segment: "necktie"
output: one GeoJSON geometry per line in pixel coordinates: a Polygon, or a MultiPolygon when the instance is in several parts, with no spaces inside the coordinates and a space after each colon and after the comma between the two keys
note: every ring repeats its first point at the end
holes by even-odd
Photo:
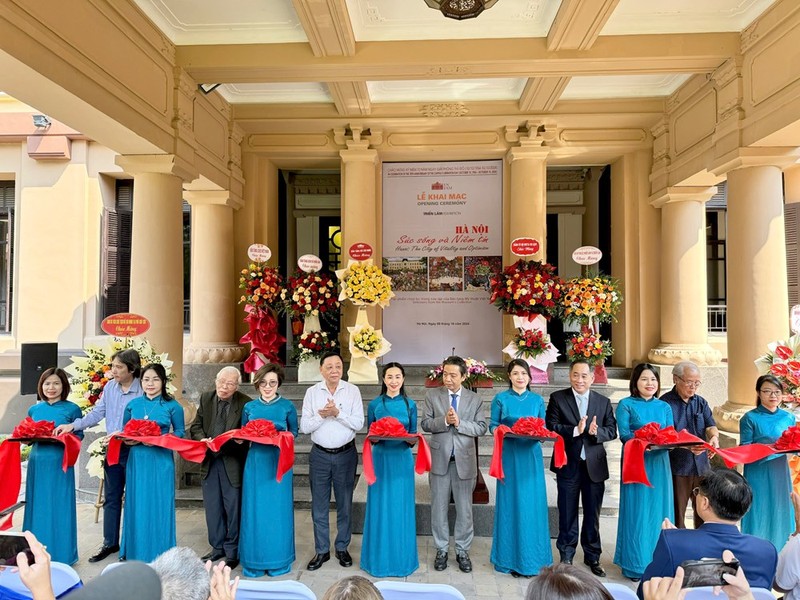
{"type": "MultiPolygon", "coordinates": [[[[588,397],[582,395],[578,395],[577,398],[578,402],[579,414],[581,418],[585,417],[587,415],[588,407],[588,397]]],[[[585,461],[586,458],[584,444],[582,439],[581,444],[581,449],[580,458],[585,461]]],[[[586,426],[588,429],[588,422],[586,426]]]]}
{"type": "Polygon", "coordinates": [[[230,401],[224,401],[218,400],[216,418],[213,424],[211,435],[211,437],[215,437],[225,432],[227,419],[230,405],[230,401]]]}
{"type": "MultiPolygon", "coordinates": [[[[451,396],[451,406],[454,411],[457,410],[457,406],[458,394],[452,393],[451,396]]],[[[451,452],[451,458],[454,457],[454,445],[453,448],[451,452]]]]}

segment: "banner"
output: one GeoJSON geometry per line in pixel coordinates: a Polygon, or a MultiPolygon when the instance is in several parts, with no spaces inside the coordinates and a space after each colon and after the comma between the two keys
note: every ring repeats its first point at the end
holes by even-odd
{"type": "Polygon", "coordinates": [[[502,316],[489,302],[489,277],[502,268],[502,203],[503,183],[502,160],[486,161],[403,163],[383,163],[383,272],[392,277],[394,296],[390,309],[383,312],[383,333],[393,344],[387,359],[410,364],[438,364],[453,352],[463,357],[468,356],[491,363],[500,361],[502,342],[502,316]]]}

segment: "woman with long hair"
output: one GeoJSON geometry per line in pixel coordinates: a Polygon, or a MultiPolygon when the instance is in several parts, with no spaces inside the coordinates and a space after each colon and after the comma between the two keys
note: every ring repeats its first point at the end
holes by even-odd
{"type": "MultiPolygon", "coordinates": [[[[293,469],[284,474],[280,481],[276,480],[279,454],[277,446],[252,443],[246,459],[242,483],[242,501],[239,552],[245,577],[278,576],[288,573],[295,559],[293,486],[293,469]]],[[[280,396],[278,390],[284,379],[284,372],[280,365],[268,363],[258,370],[252,382],[260,396],[244,405],[242,412],[242,426],[256,419],[270,420],[278,431],[289,431],[295,438],[298,434],[298,420],[297,411],[292,402],[280,396]]]]}
{"type": "MultiPolygon", "coordinates": [[[[497,482],[496,508],[494,516],[494,528],[490,559],[497,571],[510,574],[515,577],[530,577],[536,575],[542,567],[552,564],[553,560],[550,539],[548,523],[548,511],[541,442],[520,438],[506,438],[503,445],[503,462],[504,480],[497,482]]],[[[543,397],[529,390],[530,378],[530,367],[523,359],[513,359],[507,366],[509,389],[494,396],[491,405],[490,433],[502,424],[511,427],[521,418],[528,417],[545,418],[545,406],[543,397]]]]}
{"type": "MultiPolygon", "coordinates": [[[[794,530],[794,509],[791,499],[792,483],[786,454],[771,456],[744,466],[744,476],[753,489],[753,503],[741,522],[742,532],[769,540],[780,550],[794,530]]],[[[795,416],[780,407],[783,387],[779,379],[769,373],[757,379],[755,390],[757,394],[755,408],[744,415],[740,421],[740,441],[742,445],[756,443],[773,444],[787,428],[795,425],[795,416]]]]}
{"type": "MultiPolygon", "coordinates": [[[[126,490],[120,558],[149,562],[176,544],[175,495],[175,471],[173,454],[171,450],[136,442],[126,442],[130,447],[126,470],[126,490]]],[[[164,366],[153,362],[142,369],[141,382],[144,395],[129,402],[124,411],[123,426],[133,419],[149,420],[158,424],[162,435],[172,432],[176,437],[183,437],[185,432],[183,407],[167,391],[168,379],[164,366]]]]}
{"type": "MultiPolygon", "coordinates": [[[[618,531],[614,563],[621,567],[623,575],[634,581],[640,580],[645,569],[650,562],[665,518],[674,521],[674,506],[671,470],[668,450],[652,450],[645,452],[644,462],[646,471],[652,487],[639,483],[621,483],[618,531]]],[[[660,388],[660,377],[656,368],[648,363],[641,363],[634,368],[629,385],[630,395],[619,402],[616,415],[620,439],[623,444],[634,437],[635,431],[653,421],[663,428],[674,424],[672,408],[666,403],[658,399],[660,388]]]]}
{"type": "MultiPolygon", "coordinates": [[[[368,486],[366,509],[360,565],[362,569],[375,577],[404,577],[414,572],[419,567],[416,534],[414,461],[411,448],[405,440],[382,440],[372,446],[373,463],[377,480],[368,486]]],[[[415,401],[407,397],[404,386],[405,371],[401,363],[391,362],[384,365],[382,372],[382,385],[380,395],[371,401],[368,407],[367,426],[384,417],[394,417],[411,433],[417,433],[417,407],[415,401]]]]}
{"type": "MultiPolygon", "coordinates": [[[[75,481],[74,467],[70,466],[65,472],[61,467],[65,448],[62,444],[33,442],[28,462],[23,530],[31,531],[48,549],[53,561],[61,562],[70,565],[78,561],[75,481]]],[[[66,400],[70,392],[70,385],[65,371],[59,368],[49,368],[42,373],[38,383],[38,395],[41,400],[29,409],[28,416],[34,420],[52,421],[57,426],[70,423],[81,416],[81,410],[77,405],[66,400]]],[[[75,432],[77,436],[82,439],[82,432],[75,432]]]]}

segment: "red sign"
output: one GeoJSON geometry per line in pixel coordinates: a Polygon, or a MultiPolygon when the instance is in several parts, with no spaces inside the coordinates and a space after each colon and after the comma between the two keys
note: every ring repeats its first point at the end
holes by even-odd
{"type": "Polygon", "coordinates": [[[310,273],[318,271],[322,268],[322,262],[320,258],[312,254],[305,254],[298,258],[297,262],[299,269],[307,273],[310,273]]]}
{"type": "Polygon", "coordinates": [[[591,246],[583,246],[576,249],[572,254],[572,258],[577,264],[584,265],[591,265],[600,261],[602,257],[602,251],[595,247],[591,246]]]}
{"type": "Polygon", "coordinates": [[[367,260],[372,256],[373,252],[373,248],[367,243],[359,242],[351,246],[349,250],[349,255],[353,260],[360,261],[367,260]]]}
{"type": "Polygon", "coordinates": [[[540,245],[539,241],[533,238],[515,238],[511,244],[511,252],[516,255],[525,257],[534,255],[540,251],[540,245]]]}
{"type": "Polygon", "coordinates": [[[266,262],[270,259],[271,255],[271,250],[266,245],[260,244],[253,244],[248,247],[248,256],[252,261],[261,263],[266,262]]]}
{"type": "Polygon", "coordinates": [[[132,313],[116,313],[105,318],[101,324],[101,329],[108,334],[118,337],[133,337],[144,334],[150,329],[150,322],[146,317],[132,313]]]}

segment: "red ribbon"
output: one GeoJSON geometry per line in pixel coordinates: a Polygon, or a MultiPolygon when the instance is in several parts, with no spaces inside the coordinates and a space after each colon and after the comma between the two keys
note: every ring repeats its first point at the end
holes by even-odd
{"type": "Polygon", "coordinates": [[[400,439],[419,439],[419,447],[415,462],[415,473],[420,474],[430,471],[432,459],[429,445],[422,434],[410,434],[398,419],[391,417],[384,417],[372,423],[362,449],[363,469],[363,474],[368,484],[373,485],[377,479],[372,456],[372,443],[381,442],[380,438],[390,437],[400,439]]]}
{"type": "Polygon", "coordinates": [[[774,445],[775,449],[779,451],[791,451],[800,449],[800,426],[795,425],[786,429],[774,445]]]}
{"type": "MultiPolygon", "coordinates": [[[[3,484],[0,488],[0,511],[16,503],[21,485],[21,478],[20,443],[42,441],[61,443],[64,447],[61,469],[65,472],[76,463],[80,452],[81,441],[78,437],[71,433],[54,436],[55,423],[51,421],[36,421],[27,416],[12,432],[12,437],[0,444],[0,480],[3,484]]],[[[0,522],[0,531],[12,527],[12,515],[0,522]]]]}
{"type": "Polygon", "coordinates": [[[698,446],[717,453],[726,458],[722,452],[685,430],[678,431],[672,426],[662,428],[657,422],[650,422],[634,432],[634,437],[627,441],[624,446],[623,456],[622,477],[623,483],[641,483],[653,488],[647,476],[644,461],[644,454],[647,448],[653,445],[680,444],[686,444],[694,442],[699,442],[698,446]]]}
{"type": "Polygon", "coordinates": [[[255,372],[267,362],[279,362],[278,352],[286,339],[278,333],[278,322],[270,310],[263,311],[247,304],[245,310],[247,314],[244,320],[249,326],[250,331],[240,338],[240,343],[247,343],[251,344],[250,354],[244,363],[244,370],[248,373],[255,372]]]}
{"type": "Polygon", "coordinates": [[[495,441],[489,473],[493,477],[502,481],[505,477],[502,463],[503,445],[505,436],[510,433],[531,437],[541,437],[553,439],[555,443],[553,453],[555,468],[562,468],[567,462],[564,440],[560,435],[547,429],[543,419],[535,417],[524,417],[517,420],[512,428],[502,424],[496,428],[494,434],[495,441]]]}
{"type": "Polygon", "coordinates": [[[244,440],[260,444],[278,446],[279,454],[276,476],[276,481],[280,482],[284,475],[294,466],[294,437],[290,431],[278,431],[269,419],[254,419],[241,428],[227,431],[207,443],[208,448],[215,452],[219,452],[223,445],[231,439],[244,440]]]}
{"type": "Polygon", "coordinates": [[[149,445],[175,451],[184,459],[191,462],[202,463],[205,457],[207,446],[205,442],[180,438],[172,434],[160,435],[161,429],[157,422],[140,419],[131,419],[125,426],[122,432],[112,435],[107,450],[107,461],[109,465],[115,465],[119,463],[119,457],[121,446],[124,440],[135,441],[149,445]]]}

